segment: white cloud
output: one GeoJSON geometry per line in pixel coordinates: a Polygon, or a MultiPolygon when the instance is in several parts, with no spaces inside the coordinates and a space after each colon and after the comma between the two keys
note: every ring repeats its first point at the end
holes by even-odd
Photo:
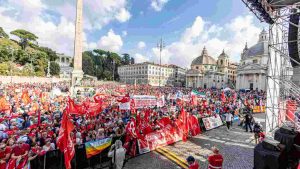
{"type": "Polygon", "coordinates": [[[121,8],[121,9],[117,15],[116,14],[116,19],[121,22],[125,22],[129,20],[131,16],[131,15],[125,8],[121,8]]]}
{"type": "MultiPolygon", "coordinates": [[[[74,22],[76,14],[76,1],[72,0],[50,0],[8,0],[0,6],[0,23],[7,33],[8,32],[18,29],[25,29],[35,34],[39,37],[38,41],[40,45],[49,47],[55,50],[59,53],[64,53],[73,57],[75,28],[74,22]],[[52,12],[50,15],[46,10],[52,12]],[[56,16],[52,16],[53,12],[56,16]],[[57,14],[61,14],[58,17],[57,14]]],[[[103,26],[113,21],[124,22],[129,20],[131,15],[127,8],[127,0],[103,0],[99,1],[84,1],[84,28],[90,30],[94,30],[103,26]]],[[[103,46],[107,49],[111,49],[114,51],[119,51],[123,44],[121,37],[112,31],[110,31],[107,35],[101,38],[98,43],[92,42],[87,42],[86,33],[83,34],[84,44],[84,49],[93,49],[99,44],[103,46]]],[[[122,34],[126,37],[127,32],[122,34]]]]}
{"type": "Polygon", "coordinates": [[[140,63],[145,62],[150,60],[145,56],[139,53],[137,53],[134,55],[135,63],[140,63]]]}
{"type": "Polygon", "coordinates": [[[191,27],[186,29],[182,36],[182,41],[186,42],[187,43],[192,42],[190,41],[196,40],[194,39],[199,37],[199,36],[203,31],[205,23],[201,17],[199,15],[195,20],[192,26],[191,27]]]}
{"type": "MultiPolygon", "coordinates": [[[[253,45],[257,42],[258,38],[261,28],[254,23],[254,17],[249,15],[245,16],[239,16],[233,19],[225,25],[220,25],[210,24],[209,21],[205,21],[199,16],[195,18],[194,23],[183,32],[180,40],[174,42],[166,46],[162,53],[162,63],[175,64],[185,67],[190,66],[193,59],[200,55],[204,46],[208,49],[208,54],[216,59],[221,53],[224,48],[225,52],[229,55],[231,60],[237,62],[240,60],[240,54],[244,47],[246,41],[248,42],[249,46],[253,45]]],[[[153,61],[157,63],[159,62],[159,51],[156,47],[152,49],[153,57],[153,61]]]]}
{"type": "Polygon", "coordinates": [[[123,42],[121,36],[114,33],[115,32],[111,29],[110,29],[106,36],[101,37],[98,43],[98,45],[101,49],[110,50],[108,51],[118,52],[121,48],[123,46],[123,42]]]}
{"type": "Polygon", "coordinates": [[[161,11],[162,9],[169,0],[151,0],[151,7],[156,11],[161,11]]]}
{"type": "Polygon", "coordinates": [[[128,33],[126,32],[128,31],[122,31],[122,37],[126,37],[128,33]]]}
{"type": "Polygon", "coordinates": [[[139,43],[138,41],[137,47],[140,49],[142,49],[146,47],[146,46],[145,42],[141,41],[139,43]]]}
{"type": "MultiPolygon", "coordinates": [[[[111,22],[114,21],[125,22],[129,20],[131,16],[131,15],[128,9],[128,0],[99,0],[95,1],[91,0],[86,0],[88,1],[84,1],[84,6],[83,10],[84,20],[83,18],[84,24],[84,29],[90,30],[93,29],[99,29],[111,22]]],[[[74,21],[76,13],[75,7],[76,5],[76,1],[72,0],[63,0],[65,1],[57,0],[43,0],[44,3],[53,9],[58,9],[58,12],[63,16],[67,16],[68,20],[73,21],[74,21]]]]}
{"type": "MultiPolygon", "coordinates": [[[[38,15],[32,15],[29,23],[27,20],[28,18],[24,20],[23,18],[29,13],[25,12],[23,17],[18,18],[20,17],[9,16],[5,14],[17,9],[15,8],[4,8],[0,7],[0,15],[1,25],[6,32],[10,32],[16,29],[24,29],[29,31],[33,33],[38,36],[39,45],[49,47],[55,50],[60,53],[64,53],[68,55],[73,56],[74,32],[75,32],[74,27],[75,27],[73,22],[69,22],[66,18],[62,17],[60,18],[60,22],[57,24],[52,23],[54,22],[45,21],[38,15]]],[[[37,11],[41,11],[43,7],[41,4],[40,8],[34,7],[37,11]]],[[[22,4],[26,0],[17,1],[22,4]]],[[[34,1],[32,0],[29,2],[34,1]]]]}

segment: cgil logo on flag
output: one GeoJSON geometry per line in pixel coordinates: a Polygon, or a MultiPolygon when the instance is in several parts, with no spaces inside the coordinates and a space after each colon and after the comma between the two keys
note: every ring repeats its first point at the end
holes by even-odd
{"type": "Polygon", "coordinates": [[[112,139],[110,138],[107,138],[103,139],[94,141],[86,142],[85,145],[86,152],[87,158],[89,158],[100,153],[105,149],[111,145],[112,141],[112,139]]]}

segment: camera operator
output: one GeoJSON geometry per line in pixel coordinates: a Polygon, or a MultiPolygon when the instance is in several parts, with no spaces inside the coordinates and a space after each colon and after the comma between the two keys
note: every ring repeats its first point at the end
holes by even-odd
{"type": "Polygon", "coordinates": [[[120,140],[116,140],[115,144],[112,145],[108,154],[108,157],[112,157],[112,165],[111,169],[121,169],[123,168],[123,164],[125,159],[126,150],[123,148],[122,143],[120,140]]]}

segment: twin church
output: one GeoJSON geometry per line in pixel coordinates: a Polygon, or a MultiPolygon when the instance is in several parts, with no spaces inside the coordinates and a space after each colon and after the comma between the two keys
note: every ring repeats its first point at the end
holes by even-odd
{"type": "Polygon", "coordinates": [[[196,88],[196,87],[207,88],[223,88],[227,87],[239,89],[249,89],[266,90],[266,83],[268,55],[268,32],[264,30],[259,34],[258,43],[249,48],[248,48],[247,43],[241,54],[240,64],[235,63],[231,62],[228,55],[223,50],[216,60],[211,56],[208,53],[207,49],[204,47],[201,53],[201,55],[194,59],[191,64],[191,69],[186,72],[186,83],[187,87],[191,87],[196,88]]]}

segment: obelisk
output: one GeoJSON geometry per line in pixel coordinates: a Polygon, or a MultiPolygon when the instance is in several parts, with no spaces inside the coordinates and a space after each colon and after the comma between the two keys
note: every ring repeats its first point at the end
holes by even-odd
{"type": "Polygon", "coordinates": [[[83,0],[77,0],[76,10],[76,14],[75,33],[74,52],[74,62],[72,76],[72,87],[74,87],[76,83],[77,82],[78,82],[83,78],[82,63],[82,54],[83,40],[82,42],[83,35],[82,37],[83,31],[83,20],[82,22],[83,14],[83,0]]]}

